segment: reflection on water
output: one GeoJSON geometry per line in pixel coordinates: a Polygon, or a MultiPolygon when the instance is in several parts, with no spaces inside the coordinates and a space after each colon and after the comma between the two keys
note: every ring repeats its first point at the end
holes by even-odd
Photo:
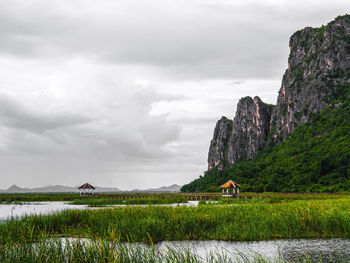
{"type": "Polygon", "coordinates": [[[27,202],[29,203],[17,204],[0,204],[0,220],[5,220],[11,217],[21,217],[27,215],[47,214],[60,211],[67,209],[84,209],[88,207],[85,205],[71,205],[66,202],[27,202]]]}
{"type": "Polygon", "coordinates": [[[199,202],[200,201],[189,201],[186,203],[181,203],[163,204],[122,204],[110,205],[107,207],[142,207],[157,206],[161,206],[174,207],[181,206],[194,207],[198,206],[199,202]]]}
{"type": "Polygon", "coordinates": [[[232,254],[231,255],[237,254],[238,251],[253,258],[253,252],[255,252],[270,260],[283,259],[289,262],[300,262],[308,256],[312,262],[350,262],[350,240],[346,239],[292,239],[290,240],[259,241],[255,242],[237,242],[215,241],[190,241],[162,242],[157,244],[157,248],[165,250],[169,247],[181,247],[189,250],[203,257],[212,252],[232,254]]]}
{"type": "MultiPolygon", "coordinates": [[[[173,251],[188,251],[202,258],[203,259],[210,255],[225,255],[232,260],[243,259],[238,255],[242,254],[253,262],[257,255],[259,255],[272,262],[276,261],[295,262],[321,262],[326,263],[331,262],[335,263],[346,262],[350,262],[350,239],[332,238],[334,239],[299,239],[281,240],[265,241],[243,242],[213,241],[167,241],[154,244],[154,247],[161,252],[165,252],[169,249],[173,251]],[[309,261],[304,260],[309,259],[309,261]]],[[[61,238],[64,247],[67,242],[75,242],[79,241],[83,244],[92,244],[91,239],[65,238],[61,238]]],[[[135,242],[137,243],[123,243],[121,244],[131,248],[151,248],[151,246],[144,243],[135,242]]],[[[244,259],[238,262],[246,262],[244,259]]]]}
{"type": "Polygon", "coordinates": [[[311,259],[320,261],[325,262],[350,262],[350,240],[340,239],[314,239],[312,240],[299,240],[288,242],[281,248],[281,253],[286,260],[292,261],[306,253],[311,259]]]}
{"type": "MultiPolygon", "coordinates": [[[[86,205],[72,205],[67,202],[27,202],[20,204],[0,204],[0,221],[8,219],[12,217],[21,217],[26,215],[30,215],[47,214],[57,212],[68,209],[90,209],[107,208],[105,207],[95,207],[93,208],[86,205]]],[[[171,207],[180,206],[198,206],[198,201],[190,201],[187,203],[180,203],[168,204],[156,205],[159,206],[173,206],[171,207]]],[[[116,207],[137,206],[156,206],[154,205],[150,205],[112,205],[106,207],[116,207]]]]}

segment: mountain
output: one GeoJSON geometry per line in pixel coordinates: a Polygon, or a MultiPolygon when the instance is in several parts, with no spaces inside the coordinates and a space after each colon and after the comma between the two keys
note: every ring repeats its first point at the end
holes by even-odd
{"type": "Polygon", "coordinates": [[[289,46],[291,51],[288,61],[288,68],[283,76],[282,85],[278,96],[277,103],[272,115],[271,124],[271,129],[272,137],[275,142],[283,141],[299,126],[309,121],[313,115],[319,113],[329,106],[334,105],[335,100],[339,100],[343,94],[345,90],[344,86],[349,83],[350,51],[350,16],[346,15],[338,18],[327,25],[319,28],[314,28],[308,27],[293,34],[290,40],[289,46]]]}
{"type": "Polygon", "coordinates": [[[154,192],[180,192],[180,190],[182,186],[175,184],[174,184],[170,186],[164,186],[157,188],[146,189],[142,190],[138,189],[135,189],[129,192],[154,192]]]}
{"type": "MultiPolygon", "coordinates": [[[[58,193],[79,192],[78,187],[79,186],[75,187],[56,185],[51,185],[43,187],[35,188],[22,188],[15,185],[12,185],[12,186],[5,190],[0,190],[0,193],[58,193]]],[[[96,192],[122,192],[121,190],[117,188],[101,187],[96,186],[96,192]]]]}
{"type": "Polygon", "coordinates": [[[28,191],[30,189],[26,188],[21,188],[14,184],[15,185],[10,186],[9,188],[5,190],[1,190],[1,192],[6,193],[4,192],[15,193],[19,193],[24,191],[28,191]]]}
{"type": "Polygon", "coordinates": [[[223,116],[217,123],[214,131],[214,135],[210,145],[208,157],[208,169],[210,170],[215,167],[223,169],[231,166],[241,159],[253,158],[259,150],[263,149],[267,139],[270,129],[270,122],[272,111],[275,106],[264,103],[259,97],[250,98],[252,97],[246,97],[239,100],[235,117],[232,121],[223,116]]]}
{"type": "MultiPolygon", "coordinates": [[[[57,185],[51,185],[43,187],[35,188],[22,188],[15,185],[12,185],[12,186],[5,190],[0,190],[0,193],[68,193],[72,193],[79,192],[78,187],[77,185],[76,187],[57,185]]],[[[182,186],[176,185],[178,184],[174,184],[170,186],[165,186],[157,188],[147,189],[143,190],[135,189],[131,191],[130,192],[180,192],[180,190],[182,186]]],[[[95,192],[128,192],[130,191],[123,191],[117,188],[107,187],[103,187],[95,186],[96,188],[95,192]]]]}
{"type": "Polygon", "coordinates": [[[350,15],[339,16],[333,21],[319,28],[308,27],[293,34],[289,41],[290,51],[288,62],[288,67],[282,79],[282,84],[278,94],[276,106],[266,104],[257,97],[253,99],[249,97],[242,98],[238,103],[236,113],[233,120],[223,117],[217,122],[209,149],[208,160],[208,170],[205,175],[184,186],[181,190],[186,192],[203,191],[218,191],[218,186],[230,178],[243,185],[243,190],[250,191],[284,191],[288,192],[327,191],[350,191],[350,105],[350,15]]]}

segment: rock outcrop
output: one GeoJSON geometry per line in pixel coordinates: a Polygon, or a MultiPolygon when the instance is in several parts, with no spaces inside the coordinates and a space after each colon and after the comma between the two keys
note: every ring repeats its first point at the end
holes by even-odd
{"type": "Polygon", "coordinates": [[[215,167],[222,169],[227,166],[227,153],[228,145],[232,132],[233,121],[223,116],[217,123],[215,127],[213,138],[211,141],[209,150],[208,159],[208,168],[209,170],[215,167]]]}
{"type": "Polygon", "coordinates": [[[237,109],[233,122],[233,128],[231,137],[229,142],[228,155],[228,163],[231,165],[242,159],[250,159],[255,157],[258,151],[264,148],[270,129],[270,122],[273,106],[262,102],[260,98],[256,96],[254,99],[247,97],[243,98],[238,102],[237,109]]]}
{"type": "Polygon", "coordinates": [[[271,136],[273,144],[283,141],[294,131],[296,127],[309,121],[312,114],[318,113],[331,104],[333,99],[339,96],[345,83],[350,82],[348,77],[350,65],[350,16],[337,17],[338,18],[327,25],[319,28],[314,28],[308,27],[293,34],[289,43],[290,49],[290,53],[288,61],[288,68],[283,76],[281,88],[279,92],[276,106],[271,119],[271,136]]]}
{"type": "Polygon", "coordinates": [[[208,168],[209,170],[215,167],[222,169],[229,167],[241,159],[253,158],[259,150],[263,148],[265,145],[270,128],[270,120],[273,107],[274,106],[263,103],[259,97],[252,98],[250,97],[246,97],[239,100],[236,113],[233,121],[223,117],[217,122],[214,132],[214,136],[211,142],[208,157],[208,168]]]}
{"type": "Polygon", "coordinates": [[[288,60],[288,68],[283,76],[282,83],[278,96],[276,106],[269,105],[262,102],[259,97],[252,98],[248,97],[243,98],[239,101],[234,119],[232,121],[224,117],[217,123],[210,146],[208,158],[208,169],[215,167],[223,169],[231,166],[240,160],[254,158],[259,151],[268,145],[273,146],[287,139],[299,125],[303,124],[310,120],[311,116],[320,112],[330,105],[335,105],[337,99],[341,97],[345,85],[349,85],[350,75],[350,16],[346,15],[337,18],[325,26],[318,28],[308,27],[293,34],[290,40],[290,54],[288,60]]]}

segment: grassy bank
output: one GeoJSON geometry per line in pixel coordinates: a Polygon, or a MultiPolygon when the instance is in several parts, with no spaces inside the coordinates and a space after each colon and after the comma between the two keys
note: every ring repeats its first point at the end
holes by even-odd
{"type": "MultiPolygon", "coordinates": [[[[301,200],[309,201],[316,200],[327,200],[348,199],[350,203],[350,194],[339,194],[309,193],[305,194],[295,193],[287,193],[289,194],[281,193],[242,193],[239,198],[220,198],[214,203],[219,204],[235,204],[258,203],[278,203],[294,201],[301,200]]],[[[201,203],[204,204],[204,202],[201,203]]]]}
{"type": "Polygon", "coordinates": [[[112,209],[88,210],[72,210],[45,216],[30,216],[23,219],[12,219],[0,225],[0,243],[12,242],[33,241],[43,236],[69,236],[110,239],[117,239],[123,241],[133,241],[156,242],[164,240],[263,240],[282,238],[318,238],[337,237],[350,238],[350,203],[348,197],[340,197],[335,199],[313,200],[299,200],[276,203],[256,203],[217,205],[202,205],[198,207],[127,207],[112,209]]]}
{"type": "MultiPolygon", "coordinates": [[[[139,193],[131,194],[129,193],[127,199],[122,199],[119,197],[112,194],[105,194],[89,196],[80,196],[79,193],[30,193],[14,194],[0,194],[0,204],[21,203],[27,202],[56,201],[67,201],[72,202],[72,204],[118,204],[126,203],[133,204],[155,204],[178,203],[185,202],[187,198],[192,198],[181,193],[176,194],[172,193],[142,194],[141,197],[139,193]]],[[[323,199],[337,199],[346,197],[350,195],[345,193],[341,194],[313,193],[263,193],[241,192],[240,194],[241,200],[224,198],[223,200],[240,201],[244,199],[262,198],[272,200],[308,200],[312,199],[316,200],[323,199]]],[[[217,195],[209,196],[212,200],[220,200],[222,199],[220,194],[217,195]]]]}

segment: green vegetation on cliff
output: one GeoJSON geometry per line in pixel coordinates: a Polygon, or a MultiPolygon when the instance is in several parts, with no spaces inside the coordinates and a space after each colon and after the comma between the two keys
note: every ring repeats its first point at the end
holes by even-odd
{"type": "Polygon", "coordinates": [[[305,124],[298,127],[292,135],[287,140],[276,146],[268,148],[261,152],[253,159],[239,162],[230,169],[220,170],[216,168],[206,172],[203,176],[182,187],[182,192],[210,192],[219,191],[219,186],[231,178],[241,184],[243,191],[261,192],[265,191],[288,192],[333,192],[350,191],[350,84],[342,87],[337,95],[332,98],[332,104],[320,114],[314,114],[311,120],[305,124]]]}
{"type": "Polygon", "coordinates": [[[258,192],[268,191],[287,192],[333,192],[350,191],[350,55],[350,15],[338,16],[335,20],[320,28],[307,27],[293,34],[289,43],[291,51],[288,60],[288,68],[284,74],[276,105],[272,111],[261,112],[261,106],[256,102],[246,106],[243,102],[244,98],[239,101],[231,130],[218,122],[209,151],[208,158],[209,170],[202,177],[182,187],[182,192],[219,191],[219,186],[230,178],[243,186],[242,190],[258,192]],[[227,140],[227,134],[234,135],[227,140]]]}

